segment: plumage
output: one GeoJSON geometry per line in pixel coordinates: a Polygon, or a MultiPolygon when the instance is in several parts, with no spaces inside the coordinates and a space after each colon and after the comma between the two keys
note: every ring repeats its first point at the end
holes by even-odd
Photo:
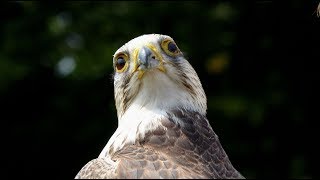
{"type": "Polygon", "coordinates": [[[115,102],[118,116],[118,127],[97,159],[90,160],[77,174],[75,178],[244,178],[232,165],[217,136],[206,118],[207,100],[200,81],[196,73],[170,36],[155,34],[149,34],[140,36],[128,42],[116,51],[113,60],[115,72],[114,79],[115,102]]]}

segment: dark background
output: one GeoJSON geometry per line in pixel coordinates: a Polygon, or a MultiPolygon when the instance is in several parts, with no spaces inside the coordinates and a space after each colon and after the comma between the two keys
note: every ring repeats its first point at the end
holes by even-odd
{"type": "Polygon", "coordinates": [[[4,171],[4,178],[25,177],[73,178],[85,163],[98,156],[117,126],[117,120],[113,97],[112,66],[112,55],[122,45],[133,38],[142,34],[157,33],[170,35],[185,53],[199,75],[208,98],[208,117],[213,128],[219,137],[234,166],[247,178],[314,178],[319,177],[316,164],[318,158],[315,154],[318,141],[316,134],[318,128],[310,122],[318,121],[315,86],[319,84],[317,63],[320,59],[320,21],[315,12],[319,1],[294,0],[289,2],[262,1],[242,2],[218,1],[210,3],[190,1],[182,2],[67,2],[63,3],[13,2],[2,3],[0,10],[1,19],[0,40],[0,96],[2,131],[2,152],[4,171]]]}

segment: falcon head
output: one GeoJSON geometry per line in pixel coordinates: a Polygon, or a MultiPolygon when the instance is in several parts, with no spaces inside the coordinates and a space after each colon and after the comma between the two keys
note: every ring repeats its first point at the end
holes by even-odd
{"type": "Polygon", "coordinates": [[[172,38],[166,35],[154,34],[150,34],[140,36],[131,40],[116,51],[113,57],[114,72],[114,92],[118,118],[120,124],[122,118],[130,107],[137,106],[141,109],[161,111],[169,111],[174,108],[181,108],[198,112],[202,114],[206,114],[206,97],[200,81],[195,71],[186,59],[172,38]]]}

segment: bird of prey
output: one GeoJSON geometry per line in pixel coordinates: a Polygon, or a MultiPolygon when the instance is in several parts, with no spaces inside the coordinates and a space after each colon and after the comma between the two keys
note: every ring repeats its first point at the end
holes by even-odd
{"type": "Polygon", "coordinates": [[[78,173],[75,178],[172,178],[244,178],[232,165],[217,136],[206,118],[207,102],[206,96],[201,83],[197,74],[171,37],[159,34],[147,34],[135,38],[125,44],[116,51],[113,57],[114,73],[114,94],[118,120],[118,127],[98,157],[88,162],[78,173]]]}

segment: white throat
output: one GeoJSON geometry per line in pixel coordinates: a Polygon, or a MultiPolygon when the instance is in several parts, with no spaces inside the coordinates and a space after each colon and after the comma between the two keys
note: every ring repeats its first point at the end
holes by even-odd
{"type": "Polygon", "coordinates": [[[135,144],[137,139],[143,138],[146,132],[154,130],[159,127],[160,123],[159,120],[167,117],[166,111],[167,112],[177,108],[176,107],[193,110],[197,110],[193,105],[194,98],[186,91],[182,91],[181,85],[174,82],[163,73],[153,73],[145,74],[142,80],[142,84],[139,92],[126,111],[118,120],[118,127],[99,156],[100,157],[110,156],[110,148],[113,147],[113,153],[127,144],[135,144]]]}

